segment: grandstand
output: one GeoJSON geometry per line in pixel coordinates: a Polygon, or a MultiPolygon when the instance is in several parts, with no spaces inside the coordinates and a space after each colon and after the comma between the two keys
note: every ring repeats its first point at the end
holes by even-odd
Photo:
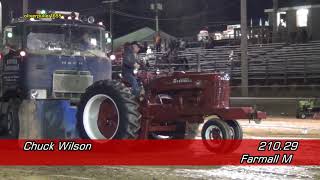
{"type": "MultiPolygon", "coordinates": [[[[302,84],[319,84],[320,72],[320,41],[314,41],[304,44],[294,44],[278,43],[249,45],[248,49],[249,75],[249,80],[251,85],[257,84],[261,84],[265,85],[270,84],[279,84],[288,85],[293,84],[297,85],[302,84]]],[[[185,56],[188,57],[190,65],[192,66],[194,71],[197,67],[197,62],[200,62],[201,71],[222,71],[230,73],[234,83],[239,84],[237,83],[241,78],[241,69],[240,46],[220,46],[213,49],[189,48],[182,52],[180,52],[181,56],[185,56]]]]}

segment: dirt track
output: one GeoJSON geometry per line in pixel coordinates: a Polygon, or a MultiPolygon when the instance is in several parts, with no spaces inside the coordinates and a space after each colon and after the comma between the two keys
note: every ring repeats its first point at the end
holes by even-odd
{"type": "Polygon", "coordinates": [[[266,120],[261,122],[261,124],[256,124],[253,122],[249,123],[248,121],[240,121],[245,133],[245,138],[264,138],[281,137],[286,138],[284,137],[297,138],[316,138],[320,139],[320,120],[305,119],[305,120],[298,119],[292,118],[269,118],[266,120]]]}
{"type": "MultiPolygon", "coordinates": [[[[271,179],[320,179],[320,167],[290,167],[292,166],[282,167],[275,166],[261,167],[257,166],[251,167],[237,167],[233,166],[215,167],[111,167],[103,166],[69,167],[50,167],[45,166],[41,167],[0,167],[0,179],[32,179],[36,180],[49,179],[126,179],[148,179],[152,180],[157,179],[238,179],[251,179],[253,180],[263,178],[264,180],[271,179]]],[[[320,120],[300,120],[289,118],[271,118],[264,121],[260,124],[255,124],[254,122],[240,121],[245,133],[245,138],[315,138],[320,139],[320,120]]]]}

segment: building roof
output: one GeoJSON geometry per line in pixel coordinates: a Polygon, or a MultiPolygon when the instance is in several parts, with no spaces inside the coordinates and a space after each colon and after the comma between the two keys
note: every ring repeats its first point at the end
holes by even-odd
{"type": "MultiPolygon", "coordinates": [[[[113,43],[114,49],[116,49],[123,45],[127,42],[131,42],[136,41],[140,42],[143,41],[153,41],[153,39],[156,33],[156,31],[148,27],[144,27],[144,28],[138,30],[124,36],[115,39],[113,43]]],[[[163,39],[176,39],[176,38],[162,31],[159,31],[162,38],[163,39]]]]}
{"type": "MultiPolygon", "coordinates": [[[[297,6],[287,7],[279,8],[278,11],[287,11],[292,10],[305,9],[316,8],[320,8],[320,4],[316,4],[318,5],[311,5],[297,6]]],[[[268,13],[273,12],[273,9],[265,9],[265,11],[263,12],[268,13]]]]}

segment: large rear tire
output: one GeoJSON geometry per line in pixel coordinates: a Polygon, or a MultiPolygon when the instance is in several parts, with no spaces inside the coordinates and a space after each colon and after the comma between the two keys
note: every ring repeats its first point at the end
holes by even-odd
{"type": "Polygon", "coordinates": [[[103,81],[99,81],[88,87],[85,93],[81,96],[81,100],[78,107],[77,118],[77,127],[82,138],[87,139],[100,139],[104,140],[113,139],[137,139],[139,134],[140,126],[140,120],[141,116],[138,110],[138,105],[133,95],[131,94],[129,89],[125,87],[121,82],[105,80],[103,81]]]}

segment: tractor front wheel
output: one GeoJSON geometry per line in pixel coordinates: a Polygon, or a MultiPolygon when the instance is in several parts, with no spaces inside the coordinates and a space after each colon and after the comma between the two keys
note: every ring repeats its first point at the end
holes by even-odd
{"type": "Polygon", "coordinates": [[[224,121],[222,120],[213,118],[213,119],[208,120],[203,126],[201,133],[202,140],[207,149],[213,152],[218,153],[222,153],[227,152],[227,151],[230,146],[230,141],[224,141],[232,139],[232,137],[229,125],[224,121]]]}
{"type": "Polygon", "coordinates": [[[106,80],[104,81],[99,81],[87,88],[86,92],[82,95],[77,114],[77,125],[81,137],[85,139],[100,139],[104,140],[115,139],[137,139],[140,127],[140,118],[141,116],[138,110],[138,105],[134,97],[126,87],[119,82],[106,80]]]}
{"type": "Polygon", "coordinates": [[[231,147],[227,149],[227,152],[232,152],[236,150],[241,144],[243,137],[243,132],[241,127],[239,123],[237,122],[239,121],[233,120],[229,120],[225,122],[229,125],[231,133],[231,138],[236,141],[232,141],[234,142],[229,146],[231,147]]]}

